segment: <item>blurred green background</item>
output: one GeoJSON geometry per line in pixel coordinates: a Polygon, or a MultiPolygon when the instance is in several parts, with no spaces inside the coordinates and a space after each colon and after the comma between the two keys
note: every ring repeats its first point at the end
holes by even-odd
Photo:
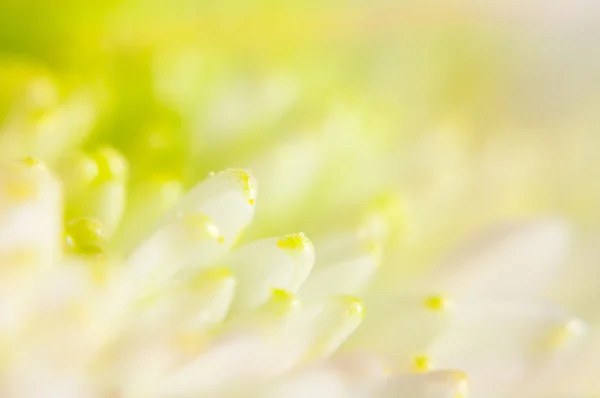
{"type": "Polygon", "coordinates": [[[176,195],[211,172],[228,167],[250,167],[258,177],[261,191],[256,219],[248,238],[300,229],[315,234],[359,224],[370,209],[400,198],[406,214],[403,233],[432,248],[437,241],[443,246],[479,226],[512,217],[552,213],[566,215],[584,228],[596,228],[600,220],[598,138],[600,71],[598,5],[581,0],[551,6],[541,1],[508,2],[380,1],[143,1],[5,0],[0,3],[0,158],[6,160],[22,156],[39,156],[60,173],[68,186],[69,157],[105,146],[115,147],[129,161],[127,215],[152,195],[176,195]],[[148,181],[160,181],[149,189],[148,181]]]}

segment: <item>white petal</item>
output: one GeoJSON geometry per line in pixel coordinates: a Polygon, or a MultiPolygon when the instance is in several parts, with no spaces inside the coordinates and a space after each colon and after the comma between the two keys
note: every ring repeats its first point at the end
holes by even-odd
{"type": "Polygon", "coordinates": [[[62,199],[59,182],[55,180],[42,165],[23,165],[0,166],[0,257],[12,258],[15,252],[28,253],[35,257],[34,264],[49,268],[60,258],[62,230],[62,199]]]}
{"type": "Polygon", "coordinates": [[[569,244],[569,229],[561,220],[546,219],[537,221],[497,227],[480,236],[449,259],[445,264],[432,270],[431,274],[426,276],[423,283],[428,289],[455,295],[471,295],[514,294],[527,295],[538,294],[540,289],[547,287],[552,278],[556,276],[558,268],[564,260],[569,244]]]}
{"type": "Polygon", "coordinates": [[[600,389],[600,380],[597,375],[600,368],[600,339],[597,334],[580,338],[582,344],[554,355],[541,369],[536,369],[531,378],[526,379],[514,390],[520,393],[523,392],[523,396],[542,398],[550,396],[565,397],[580,397],[594,396],[600,389]]]}
{"type": "Polygon", "coordinates": [[[38,362],[28,364],[28,366],[5,374],[7,382],[2,384],[2,396],[6,398],[18,398],[22,397],[35,398],[50,397],[73,398],[85,397],[94,398],[98,398],[102,395],[94,387],[82,372],[71,372],[58,369],[50,363],[45,363],[38,362]]]}
{"type": "Polygon", "coordinates": [[[102,375],[109,385],[114,385],[113,389],[116,394],[123,396],[148,396],[156,394],[156,390],[161,380],[165,378],[169,371],[181,361],[182,357],[181,352],[177,350],[171,335],[162,330],[152,329],[140,329],[139,331],[129,330],[103,352],[104,359],[96,372],[102,375]]]}
{"type": "Polygon", "coordinates": [[[227,259],[227,264],[233,271],[238,281],[238,286],[231,312],[239,313],[245,310],[256,307],[264,303],[270,296],[273,288],[285,289],[295,294],[312,269],[314,261],[314,251],[311,242],[301,233],[284,236],[280,238],[272,238],[259,241],[241,247],[233,252],[227,259]]]}
{"type": "Polygon", "coordinates": [[[337,370],[333,368],[318,367],[313,369],[288,376],[259,394],[254,395],[269,398],[302,398],[308,396],[314,398],[333,398],[337,397],[342,398],[347,397],[349,392],[349,384],[337,370]]]}
{"type": "Polygon", "coordinates": [[[229,170],[210,177],[200,184],[184,197],[155,233],[133,252],[128,261],[130,272],[129,278],[136,280],[137,285],[144,285],[150,281],[150,288],[163,282],[179,271],[182,267],[187,266],[197,269],[210,265],[214,260],[225,253],[249,222],[253,214],[256,191],[254,179],[244,170],[229,170]]]}
{"type": "Polygon", "coordinates": [[[200,269],[207,266],[226,251],[226,247],[221,242],[219,230],[211,220],[203,214],[192,214],[183,217],[161,227],[148,239],[134,251],[127,261],[126,277],[128,282],[136,281],[134,286],[145,290],[151,290],[163,284],[170,278],[186,266],[200,269]]]}
{"type": "Polygon", "coordinates": [[[313,392],[312,397],[328,397],[333,388],[340,396],[351,397],[359,387],[368,384],[379,384],[384,382],[389,376],[386,368],[380,360],[372,356],[361,354],[344,355],[337,355],[325,361],[310,364],[308,368],[293,373],[289,376],[284,376],[285,388],[293,395],[294,390],[290,387],[296,387],[296,394],[306,390],[303,388],[311,388],[313,392]]]}
{"type": "Polygon", "coordinates": [[[463,372],[447,370],[448,371],[437,371],[425,374],[415,375],[396,375],[362,390],[359,390],[352,396],[358,398],[386,398],[390,397],[423,398],[466,398],[469,393],[469,384],[466,376],[463,372]]]}
{"type": "Polygon", "coordinates": [[[222,322],[225,318],[234,295],[236,281],[228,268],[212,268],[201,272],[192,279],[183,283],[165,289],[157,295],[148,297],[141,307],[143,323],[148,327],[159,327],[166,324],[171,328],[189,333],[201,331],[212,325],[222,322]]]}
{"type": "Polygon", "coordinates": [[[352,353],[338,353],[323,362],[325,365],[333,367],[341,372],[346,379],[350,380],[352,384],[386,380],[389,376],[389,366],[385,360],[370,353],[365,352],[361,353],[354,352],[352,353]]]}
{"type": "MultiPolygon", "coordinates": [[[[159,391],[160,396],[195,397],[205,394],[213,394],[222,389],[226,389],[249,380],[266,377],[276,369],[276,353],[270,345],[251,335],[225,337],[211,345],[201,356],[173,372],[161,384],[159,391]]],[[[217,393],[211,396],[222,396],[217,393]]]]}
{"type": "Polygon", "coordinates": [[[301,289],[300,296],[307,299],[323,298],[332,295],[357,295],[367,286],[378,265],[380,257],[380,248],[377,243],[361,237],[356,234],[345,234],[333,238],[321,245],[316,245],[317,263],[301,289]]]}
{"type": "Polygon", "coordinates": [[[265,381],[263,386],[259,388],[251,394],[247,391],[239,397],[255,396],[260,397],[281,397],[289,398],[310,396],[316,398],[320,397],[327,398],[332,396],[347,397],[354,396],[353,392],[361,385],[382,382],[389,376],[383,363],[377,358],[364,354],[345,354],[335,356],[324,361],[309,362],[271,381],[265,381]]]}
{"type": "Polygon", "coordinates": [[[264,304],[257,308],[247,312],[238,315],[232,320],[228,320],[223,326],[223,330],[239,331],[240,330],[250,330],[254,332],[258,332],[262,335],[272,340],[280,339],[289,326],[290,322],[297,317],[302,308],[301,303],[295,295],[288,291],[276,288],[271,290],[270,298],[264,304]]]}
{"type": "Polygon", "coordinates": [[[5,335],[18,334],[30,315],[32,308],[31,301],[36,293],[40,279],[44,277],[44,272],[54,268],[61,256],[62,248],[62,197],[59,183],[42,164],[32,158],[27,158],[9,165],[0,165],[0,328],[5,335]]]}
{"type": "Polygon", "coordinates": [[[257,185],[256,181],[250,172],[242,169],[230,169],[210,176],[184,196],[166,219],[172,221],[180,215],[200,213],[207,215],[215,224],[218,228],[226,246],[231,246],[249,223],[253,216],[257,192],[257,185]]]}
{"type": "Polygon", "coordinates": [[[365,316],[364,305],[360,299],[350,296],[336,296],[308,304],[294,321],[289,328],[288,341],[290,355],[299,359],[320,359],[327,358],[335,352],[361,324],[365,316]]]}
{"type": "Polygon", "coordinates": [[[429,348],[428,353],[434,365],[443,368],[458,368],[468,373],[474,395],[484,394],[490,397],[501,396],[522,381],[540,366],[540,361],[546,361],[570,340],[579,338],[584,332],[586,326],[581,321],[568,316],[561,311],[550,305],[518,299],[500,299],[457,302],[456,315],[451,323],[429,348]]]}
{"type": "Polygon", "coordinates": [[[454,301],[448,297],[432,295],[430,296],[424,295],[420,297],[376,298],[367,301],[369,311],[362,326],[349,339],[344,348],[372,352],[391,361],[394,369],[402,371],[415,371],[414,357],[424,353],[433,340],[437,337],[452,320],[454,315],[454,301]]]}

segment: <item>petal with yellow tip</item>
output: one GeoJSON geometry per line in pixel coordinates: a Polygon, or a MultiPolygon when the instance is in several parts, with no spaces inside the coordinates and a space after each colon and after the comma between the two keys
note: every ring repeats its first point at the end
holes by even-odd
{"type": "Polygon", "coordinates": [[[257,193],[257,184],[250,172],[242,169],[229,169],[210,176],[196,186],[179,201],[166,218],[167,222],[174,219],[180,214],[187,214],[202,213],[207,215],[219,229],[225,245],[229,248],[247,226],[252,218],[255,206],[249,200],[255,201],[257,193]]]}
{"type": "Polygon", "coordinates": [[[311,242],[302,234],[292,234],[279,238],[273,238],[257,241],[241,247],[231,253],[226,262],[232,269],[237,278],[239,284],[232,310],[236,313],[258,306],[266,302],[271,295],[272,289],[285,289],[294,294],[309,274],[314,262],[314,252],[311,242]]]}
{"type": "Polygon", "coordinates": [[[307,304],[295,322],[289,337],[294,338],[290,344],[294,345],[300,358],[309,359],[319,359],[326,358],[333,354],[360,325],[365,317],[365,308],[363,302],[359,298],[351,296],[334,296],[326,299],[315,301],[307,304]]]}

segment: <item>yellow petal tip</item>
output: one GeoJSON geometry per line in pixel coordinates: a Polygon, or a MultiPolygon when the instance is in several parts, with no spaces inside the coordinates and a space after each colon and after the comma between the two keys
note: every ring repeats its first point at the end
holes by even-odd
{"type": "Polygon", "coordinates": [[[423,304],[425,308],[431,311],[440,312],[446,311],[450,310],[454,308],[454,301],[449,297],[442,295],[432,295],[427,297],[423,300],[423,304]]]}
{"type": "Polygon", "coordinates": [[[300,232],[301,233],[294,233],[286,235],[278,240],[277,243],[278,247],[283,249],[304,251],[312,248],[312,244],[310,240],[306,236],[304,233],[300,232]]]}
{"type": "Polygon", "coordinates": [[[272,288],[270,298],[265,306],[278,315],[284,315],[294,308],[299,308],[300,302],[296,295],[284,289],[278,288],[272,288]]]}
{"type": "Polygon", "coordinates": [[[573,318],[568,320],[565,324],[559,327],[552,335],[548,344],[550,349],[560,349],[568,346],[587,333],[588,328],[586,323],[582,320],[578,318],[573,318]]]}
{"type": "Polygon", "coordinates": [[[430,358],[426,355],[417,355],[413,357],[412,362],[412,370],[416,373],[425,373],[431,371],[433,368],[433,364],[430,358]]]}
{"type": "Polygon", "coordinates": [[[256,184],[252,175],[249,171],[242,169],[233,169],[232,171],[234,175],[239,181],[241,185],[243,191],[247,199],[247,202],[251,205],[255,205],[256,195],[257,191],[256,184]]]}
{"type": "Polygon", "coordinates": [[[30,156],[26,156],[13,162],[13,165],[20,167],[23,167],[33,169],[33,168],[37,169],[46,170],[46,167],[44,163],[39,159],[30,156]]]}
{"type": "Polygon", "coordinates": [[[343,299],[347,305],[347,309],[349,317],[358,317],[362,318],[366,315],[364,304],[362,300],[356,297],[352,296],[344,296],[343,299]]]}
{"type": "Polygon", "coordinates": [[[467,398],[469,394],[469,388],[467,375],[461,371],[453,371],[451,377],[455,379],[455,398],[467,398]]]}

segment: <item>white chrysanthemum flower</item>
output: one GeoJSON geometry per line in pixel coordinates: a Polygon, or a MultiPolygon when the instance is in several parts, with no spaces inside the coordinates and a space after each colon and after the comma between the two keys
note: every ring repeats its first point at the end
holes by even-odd
{"type": "MultiPolygon", "coordinates": [[[[333,235],[314,246],[302,232],[233,246],[251,220],[257,203],[257,182],[247,170],[233,169],[213,174],[183,197],[129,254],[111,248],[112,224],[107,231],[95,218],[76,218],[62,227],[63,191],[58,180],[39,162],[29,158],[0,168],[0,265],[2,272],[0,295],[0,392],[3,397],[357,397],[465,398],[470,388],[476,397],[549,396],[555,377],[589,392],[594,379],[578,380],[598,362],[579,347],[588,334],[587,324],[548,303],[542,288],[565,256],[569,234],[566,225],[552,219],[502,227],[478,240],[438,268],[393,296],[368,288],[381,260],[382,228],[333,235]]],[[[101,196],[113,181],[117,185],[124,170],[118,154],[105,150],[94,159],[98,170],[90,203],[118,206],[120,196],[101,196]]],[[[113,220],[112,209],[96,206],[99,219],[113,220]]]]}
{"type": "Polygon", "coordinates": [[[512,2],[328,2],[323,0],[184,2],[156,0],[75,1],[0,0],[0,398],[184,398],[188,397],[349,398],[588,398],[600,396],[600,336],[597,310],[600,204],[597,119],[597,43],[589,38],[598,25],[592,0],[573,0],[560,9],[534,0],[512,2]],[[466,235],[484,228],[473,240],[461,243],[466,235]]]}

